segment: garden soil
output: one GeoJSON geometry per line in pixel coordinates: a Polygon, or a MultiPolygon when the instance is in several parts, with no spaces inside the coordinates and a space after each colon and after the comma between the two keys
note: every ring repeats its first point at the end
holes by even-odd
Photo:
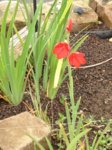
{"type": "MultiPolygon", "coordinates": [[[[83,68],[77,69],[73,69],[74,84],[75,84],[74,88],[74,92],[76,101],[81,97],[81,100],[80,109],[85,115],[89,116],[93,116],[97,119],[99,119],[103,117],[107,119],[112,118],[112,60],[102,64],[101,64],[97,66],[91,67],[84,69],[83,68]]],[[[90,35],[86,41],[81,47],[79,51],[84,52],[87,60],[87,64],[85,65],[91,65],[99,63],[108,59],[112,57],[112,42],[109,42],[109,39],[101,39],[94,35],[90,35]]],[[[58,95],[52,103],[52,106],[49,99],[45,98],[44,94],[41,93],[42,105],[44,110],[45,109],[47,105],[48,114],[51,120],[52,113],[54,118],[52,119],[57,120],[59,116],[59,112],[64,112],[64,107],[60,100],[62,94],[67,96],[69,102],[68,93],[68,88],[67,81],[65,81],[62,86],[58,93],[58,95]]],[[[28,111],[30,110],[28,109],[32,107],[30,98],[27,95],[27,97],[24,104],[23,102],[18,106],[13,106],[5,102],[1,99],[0,102],[0,119],[3,119],[19,113],[24,111],[28,111]]],[[[106,28],[102,25],[97,25],[97,26],[91,29],[92,30],[105,30],[106,28]]],[[[72,33],[71,38],[72,44],[75,44],[76,39],[80,38],[79,37],[75,37],[74,33],[73,35],[72,33]]]]}

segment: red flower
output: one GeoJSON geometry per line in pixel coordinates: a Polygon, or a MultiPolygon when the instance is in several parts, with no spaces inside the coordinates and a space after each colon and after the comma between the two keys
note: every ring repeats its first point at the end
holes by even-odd
{"type": "Polygon", "coordinates": [[[72,32],[71,31],[73,27],[73,22],[71,18],[69,21],[69,22],[68,26],[66,28],[68,32],[72,32]]]}
{"type": "Polygon", "coordinates": [[[54,48],[53,53],[56,54],[58,59],[65,58],[68,56],[70,50],[70,46],[65,42],[61,42],[57,44],[56,44],[54,48]]]}
{"type": "Polygon", "coordinates": [[[74,52],[76,53],[72,53],[69,57],[69,61],[70,65],[75,67],[77,68],[81,67],[79,66],[82,65],[86,64],[85,54],[84,56],[84,54],[79,52],[74,52]]]}

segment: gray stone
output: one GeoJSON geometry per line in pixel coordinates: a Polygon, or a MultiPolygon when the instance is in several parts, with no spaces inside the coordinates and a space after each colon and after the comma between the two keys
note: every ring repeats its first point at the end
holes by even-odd
{"type": "Polygon", "coordinates": [[[33,141],[28,135],[29,135],[36,138],[40,144],[41,143],[47,150],[47,147],[45,141],[45,137],[48,137],[50,134],[50,127],[45,122],[38,118],[32,115],[28,112],[24,112],[20,114],[0,121],[0,150],[34,150],[34,146],[33,141]]]}

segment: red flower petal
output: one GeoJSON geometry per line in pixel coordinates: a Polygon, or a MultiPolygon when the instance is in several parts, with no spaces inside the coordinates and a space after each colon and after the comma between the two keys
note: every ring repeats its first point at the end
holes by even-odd
{"type": "Polygon", "coordinates": [[[86,62],[85,55],[83,53],[77,52],[76,51],[77,57],[77,62],[78,60],[80,64],[86,64],[86,62]]]}
{"type": "Polygon", "coordinates": [[[73,22],[71,18],[69,21],[69,22],[68,26],[66,28],[68,32],[72,32],[71,31],[73,27],[73,22]]]}
{"type": "Polygon", "coordinates": [[[81,67],[79,66],[82,65],[86,64],[85,54],[84,56],[84,54],[79,52],[74,52],[76,53],[72,53],[69,57],[69,61],[70,65],[75,67],[77,68],[81,67]]]}
{"type": "Polygon", "coordinates": [[[56,54],[58,59],[65,58],[68,56],[70,50],[70,46],[65,42],[61,42],[57,44],[56,44],[54,48],[53,53],[56,54]]]}

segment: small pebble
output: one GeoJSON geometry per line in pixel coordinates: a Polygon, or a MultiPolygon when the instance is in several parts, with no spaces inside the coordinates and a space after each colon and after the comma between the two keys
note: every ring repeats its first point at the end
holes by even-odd
{"type": "Polygon", "coordinates": [[[112,42],[112,38],[111,39],[110,37],[109,42],[112,42]]]}
{"type": "Polygon", "coordinates": [[[98,21],[99,26],[101,24],[103,23],[100,21],[98,21]]]}

